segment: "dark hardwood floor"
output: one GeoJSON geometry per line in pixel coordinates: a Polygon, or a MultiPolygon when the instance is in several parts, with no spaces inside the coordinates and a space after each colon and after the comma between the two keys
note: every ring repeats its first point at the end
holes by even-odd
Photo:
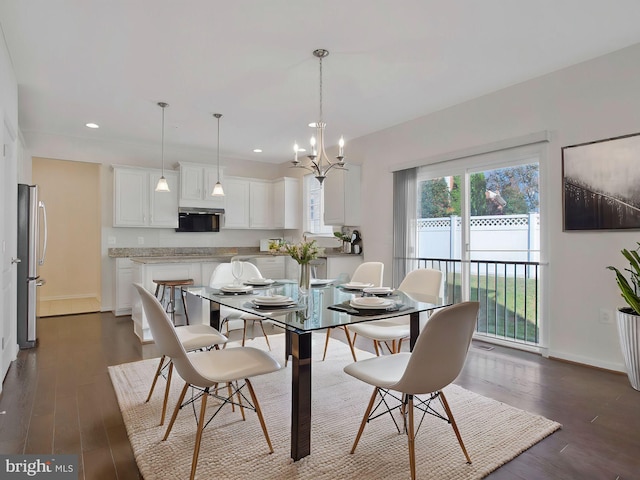
{"type": "MultiPolygon", "coordinates": [[[[21,351],[5,378],[0,405],[0,453],[80,453],[80,479],[140,479],[107,370],[107,366],[157,356],[153,345],[141,345],[133,333],[130,317],[114,317],[110,312],[38,319],[38,348],[21,351]]],[[[473,342],[466,366],[456,383],[470,390],[563,423],[563,428],[525,452],[487,477],[493,480],[547,479],[616,480],[640,479],[640,393],[630,387],[626,376],[542,358],[536,355],[500,347],[485,350],[481,342],[473,342]]],[[[370,350],[369,342],[359,338],[357,347],[370,350]]],[[[340,329],[335,329],[335,338],[342,340],[340,329]]]]}

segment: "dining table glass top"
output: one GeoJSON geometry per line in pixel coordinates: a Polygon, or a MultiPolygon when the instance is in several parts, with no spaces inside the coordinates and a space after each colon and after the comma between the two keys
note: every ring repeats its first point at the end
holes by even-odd
{"type": "Polygon", "coordinates": [[[285,280],[262,286],[253,286],[245,292],[229,292],[222,286],[192,286],[183,288],[184,291],[215,303],[268,319],[291,330],[306,332],[379,319],[386,319],[425,311],[429,311],[448,305],[442,298],[393,290],[386,294],[369,294],[360,289],[351,290],[340,285],[330,284],[313,286],[306,291],[301,291],[297,283],[285,280]],[[283,301],[277,302],[280,297],[283,301]]]}

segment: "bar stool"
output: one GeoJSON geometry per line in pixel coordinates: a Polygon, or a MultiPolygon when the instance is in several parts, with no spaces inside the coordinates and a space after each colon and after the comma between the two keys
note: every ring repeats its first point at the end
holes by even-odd
{"type": "Polygon", "coordinates": [[[157,286],[155,291],[155,295],[161,302],[165,295],[165,291],[167,287],[170,289],[170,296],[166,308],[166,312],[170,314],[172,321],[175,326],[175,290],[177,286],[179,288],[186,320],[186,325],[189,325],[189,320],[185,298],[185,294],[181,287],[186,286],[193,285],[194,283],[193,279],[158,280],[152,280],[157,286]],[[159,296],[161,286],[163,290],[159,296]]]}

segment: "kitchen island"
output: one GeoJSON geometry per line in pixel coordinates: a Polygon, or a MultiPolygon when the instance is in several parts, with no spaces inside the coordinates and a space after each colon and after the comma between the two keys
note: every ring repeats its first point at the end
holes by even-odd
{"type": "MultiPolygon", "coordinates": [[[[154,292],[156,287],[153,279],[193,279],[195,285],[207,285],[214,270],[218,264],[230,261],[233,256],[254,257],[250,260],[256,264],[265,278],[298,280],[298,264],[285,254],[273,254],[269,252],[260,252],[257,248],[245,247],[218,247],[214,248],[109,248],[109,257],[115,258],[115,315],[131,315],[135,333],[143,344],[153,341],[140,301],[132,286],[133,283],[140,283],[149,291],[154,292]]],[[[355,269],[362,261],[362,255],[346,254],[337,249],[326,249],[325,255],[320,258],[326,259],[326,267],[321,275],[331,278],[338,278],[342,275],[351,275],[355,269]]],[[[207,319],[190,318],[190,323],[202,323],[207,319]]]]}

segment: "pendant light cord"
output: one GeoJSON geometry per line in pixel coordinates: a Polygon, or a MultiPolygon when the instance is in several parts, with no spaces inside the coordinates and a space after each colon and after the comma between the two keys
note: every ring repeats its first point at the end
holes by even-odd
{"type": "Polygon", "coordinates": [[[213,115],[217,120],[217,177],[218,184],[220,181],[220,160],[219,156],[220,134],[220,119],[222,115],[223,114],[215,113],[213,115]]]}
{"type": "Polygon", "coordinates": [[[162,106],[162,126],[161,145],[161,149],[162,169],[162,177],[164,177],[164,138],[165,130],[164,126],[165,122],[165,108],[166,107],[162,106]]]}

